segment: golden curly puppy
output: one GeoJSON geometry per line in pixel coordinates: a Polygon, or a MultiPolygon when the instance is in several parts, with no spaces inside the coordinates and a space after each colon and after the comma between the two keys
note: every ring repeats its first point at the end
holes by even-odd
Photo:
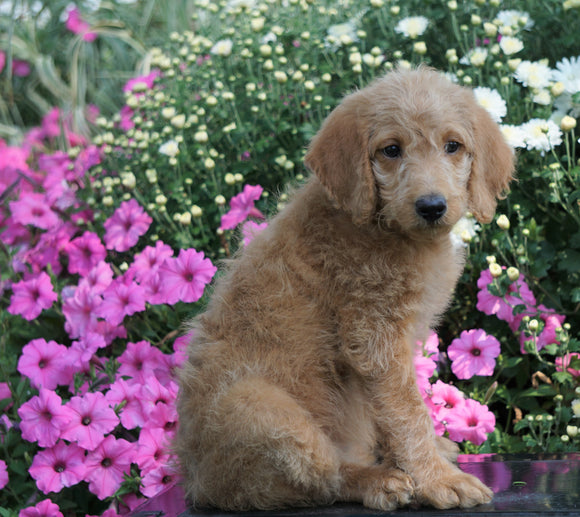
{"type": "Polygon", "coordinates": [[[452,84],[436,72],[423,68],[412,71],[397,71],[348,96],[329,116],[311,143],[305,161],[313,175],[263,233],[237,256],[217,284],[206,312],[196,322],[188,359],[180,375],[181,389],[178,406],[180,425],[176,442],[187,494],[195,504],[231,510],[268,509],[351,501],[386,511],[413,502],[442,508],[469,507],[490,501],[493,493],[476,478],[460,471],[453,463],[457,446],[437,436],[416,385],[413,360],[415,342],[424,338],[447,305],[464,263],[463,252],[451,245],[450,229],[469,209],[481,223],[492,220],[497,199],[513,177],[513,154],[493,120],[476,102],[471,91],[452,84]]]}

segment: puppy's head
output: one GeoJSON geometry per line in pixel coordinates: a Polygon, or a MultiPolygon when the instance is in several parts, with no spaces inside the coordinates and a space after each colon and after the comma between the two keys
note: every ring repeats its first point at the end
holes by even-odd
{"type": "Polygon", "coordinates": [[[316,174],[332,199],[344,210],[350,213],[356,225],[380,224],[412,235],[448,231],[469,209],[480,222],[489,222],[494,214],[497,200],[512,179],[514,158],[499,129],[485,110],[478,105],[471,91],[453,84],[435,71],[422,68],[417,70],[392,72],[363,89],[348,96],[329,116],[311,143],[305,161],[308,168],[316,174]]]}

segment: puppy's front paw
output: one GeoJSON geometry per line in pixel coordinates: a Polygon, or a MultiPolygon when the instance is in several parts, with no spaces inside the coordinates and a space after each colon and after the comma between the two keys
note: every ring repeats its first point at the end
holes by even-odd
{"type": "Polygon", "coordinates": [[[459,469],[450,466],[443,471],[434,471],[431,479],[425,479],[418,483],[415,495],[418,502],[424,504],[431,505],[439,509],[447,509],[455,507],[468,508],[482,504],[488,503],[492,500],[493,492],[478,479],[472,475],[463,473],[459,469]]]}
{"type": "Polygon", "coordinates": [[[413,497],[414,491],[414,483],[411,477],[400,469],[394,468],[385,471],[382,476],[369,485],[363,495],[363,505],[367,507],[384,511],[390,511],[410,503],[413,497]]]}

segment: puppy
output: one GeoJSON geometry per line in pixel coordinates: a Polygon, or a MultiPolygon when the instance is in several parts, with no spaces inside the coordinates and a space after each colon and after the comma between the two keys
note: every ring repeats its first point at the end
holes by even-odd
{"type": "Polygon", "coordinates": [[[329,116],[311,143],[304,162],[313,174],[283,211],[237,256],[216,286],[206,312],[197,319],[187,361],[180,375],[179,426],[176,442],[187,494],[196,505],[232,510],[269,509],[350,501],[387,511],[412,502],[442,508],[474,506],[492,500],[491,490],[452,464],[457,446],[437,436],[417,388],[413,360],[415,342],[424,339],[446,307],[463,266],[463,253],[451,244],[450,229],[469,210],[484,224],[493,218],[497,200],[513,177],[513,154],[495,123],[468,90],[453,84],[434,71],[424,68],[411,71],[395,71],[345,98],[329,116]]]}

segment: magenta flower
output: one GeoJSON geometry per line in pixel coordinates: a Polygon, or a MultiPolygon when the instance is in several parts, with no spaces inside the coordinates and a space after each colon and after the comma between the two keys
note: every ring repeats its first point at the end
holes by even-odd
{"type": "Polygon", "coordinates": [[[580,371],[569,367],[572,360],[580,360],[580,353],[570,352],[561,357],[557,357],[555,360],[556,368],[557,371],[563,371],[564,369],[574,377],[580,377],[580,371]]]}
{"type": "Polygon", "coordinates": [[[75,7],[68,11],[68,15],[65,24],[66,28],[70,31],[77,35],[81,35],[83,40],[87,42],[93,42],[98,36],[96,32],[91,32],[89,24],[81,18],[80,13],[77,7],[75,7]]]}
{"type": "Polygon", "coordinates": [[[141,386],[138,382],[129,382],[119,377],[111,386],[105,395],[108,403],[113,407],[123,404],[120,414],[120,420],[123,427],[130,430],[139,427],[143,427],[146,421],[145,414],[139,398],[141,386]]]}
{"type": "Polygon", "coordinates": [[[50,499],[45,499],[34,506],[23,509],[19,512],[18,517],[64,517],[57,504],[53,503],[50,499]]]}
{"type": "Polygon", "coordinates": [[[145,427],[141,431],[139,436],[137,453],[135,461],[140,468],[143,475],[158,467],[162,464],[167,463],[170,458],[169,451],[167,447],[167,436],[164,430],[159,428],[150,429],[145,427]]]}
{"type": "Polygon", "coordinates": [[[68,409],[62,405],[62,400],[54,391],[47,389],[41,388],[38,396],[33,397],[22,405],[18,410],[18,414],[21,419],[20,428],[24,439],[31,442],[38,441],[39,446],[44,447],[51,447],[56,444],[61,435],[62,431],[70,421],[72,417],[68,409]]]}
{"type": "Polygon", "coordinates": [[[136,343],[128,343],[125,351],[119,356],[118,361],[120,364],[118,371],[118,375],[132,377],[133,380],[141,384],[145,384],[150,377],[155,377],[159,374],[167,376],[168,368],[167,358],[158,348],[154,347],[147,341],[141,341],[136,343]]]}
{"type": "Polygon", "coordinates": [[[146,426],[150,429],[157,428],[163,429],[165,433],[172,436],[176,431],[178,420],[178,415],[175,406],[170,404],[157,404],[151,411],[146,422],[146,426]]]}
{"type": "Polygon", "coordinates": [[[18,362],[18,371],[23,375],[29,378],[32,386],[36,388],[43,387],[50,390],[55,389],[57,385],[66,384],[67,382],[62,378],[67,366],[63,362],[63,358],[67,351],[66,347],[51,340],[47,342],[44,338],[40,338],[31,341],[23,347],[21,355],[18,362]]]}
{"type": "Polygon", "coordinates": [[[2,460],[0,460],[0,490],[1,490],[7,485],[9,481],[9,477],[6,463],[2,460]]]}
{"type": "Polygon", "coordinates": [[[176,383],[171,381],[162,384],[156,376],[149,375],[141,387],[140,392],[140,400],[145,414],[149,415],[154,408],[160,404],[174,405],[177,394],[178,388],[176,383]]]}
{"type": "Polygon", "coordinates": [[[152,89],[155,79],[161,75],[158,70],[154,70],[146,75],[136,77],[131,79],[126,82],[123,88],[123,92],[132,92],[136,87],[142,91],[141,88],[152,89]]]}
{"type": "Polygon", "coordinates": [[[113,435],[108,435],[94,451],[90,452],[85,461],[86,467],[86,474],[85,479],[89,484],[89,490],[97,496],[101,500],[111,496],[117,491],[123,481],[125,474],[129,474],[130,466],[134,459],[135,453],[135,446],[123,439],[116,439],[113,435]]]}
{"type": "Polygon", "coordinates": [[[137,243],[140,236],[146,233],[152,221],[151,217],[145,213],[145,212],[135,199],[123,202],[110,218],[105,221],[104,226],[106,230],[104,238],[107,249],[113,249],[120,252],[127,251],[137,243]]]}
{"type": "Polygon", "coordinates": [[[429,357],[424,356],[419,352],[414,355],[414,362],[416,374],[416,379],[419,390],[423,397],[430,389],[430,384],[429,380],[434,374],[436,367],[435,361],[429,357]]]}
{"type": "Polygon", "coordinates": [[[457,409],[464,405],[465,401],[463,393],[455,386],[447,384],[440,380],[431,386],[431,400],[435,407],[436,419],[442,423],[446,423],[446,416],[455,409],[457,409]]]}
{"type": "Polygon", "coordinates": [[[112,282],[103,294],[103,300],[96,311],[97,316],[104,318],[110,324],[115,326],[121,324],[125,316],[144,311],[145,309],[145,294],[143,288],[134,282],[127,283],[121,278],[112,282]]]}
{"type": "Polygon", "coordinates": [[[268,224],[267,222],[259,223],[249,220],[244,223],[242,227],[243,244],[245,246],[249,245],[252,240],[259,234],[267,228],[268,224]]]}
{"type": "MultiPolygon", "coordinates": [[[[556,332],[557,329],[561,328],[565,320],[566,316],[556,314],[554,310],[548,308],[541,304],[537,308],[537,313],[530,313],[529,316],[541,319],[544,323],[544,327],[540,333],[535,338],[532,336],[526,336],[523,331],[520,335],[520,350],[522,354],[527,354],[525,347],[526,342],[535,339],[535,344],[538,351],[550,344],[560,344],[556,332]]],[[[519,315],[520,321],[524,315],[519,315]]]]}
{"type": "Polygon", "coordinates": [[[22,438],[30,442],[37,442],[40,447],[51,447],[57,442],[61,435],[62,431],[68,424],[72,417],[68,409],[62,405],[62,400],[54,391],[40,387],[40,393],[18,408],[18,415],[21,419],[20,426],[22,433],[22,438]]]}
{"type": "Polygon", "coordinates": [[[83,277],[79,283],[79,286],[84,285],[95,293],[98,294],[102,294],[111,283],[113,278],[113,272],[111,266],[102,260],[94,266],[88,273],[87,275],[83,277]]]}
{"type": "Polygon", "coordinates": [[[167,304],[173,305],[179,301],[188,303],[197,301],[203,294],[205,287],[211,280],[217,270],[210,260],[205,257],[203,252],[198,252],[194,249],[181,249],[178,258],[168,258],[160,268],[159,272],[164,283],[164,291],[167,304]]]}
{"type": "Polygon", "coordinates": [[[90,392],[81,397],[75,395],[67,404],[71,414],[71,420],[62,433],[61,437],[69,441],[77,442],[80,447],[91,452],[103,441],[105,434],[113,430],[119,424],[119,419],[114,411],[108,404],[103,394],[99,392],[93,393],[90,392]]]}
{"type": "Polygon", "coordinates": [[[84,479],[86,471],[84,463],[84,450],[74,444],[66,445],[63,441],[59,441],[54,447],[39,451],[35,456],[29,471],[30,475],[35,479],[38,487],[43,493],[47,494],[51,492],[60,492],[62,488],[76,485],[84,479]]]}
{"type": "Polygon", "coordinates": [[[482,376],[491,376],[495,367],[495,358],[499,356],[500,352],[500,343],[494,336],[488,336],[482,329],[474,329],[462,332],[460,338],[455,339],[448,348],[448,355],[452,362],[451,368],[454,374],[460,379],[469,379],[475,375],[482,376]]]}
{"type": "Polygon", "coordinates": [[[495,417],[493,413],[489,411],[487,407],[472,399],[467,399],[463,405],[457,407],[446,415],[447,425],[447,429],[450,439],[459,442],[466,440],[471,442],[476,445],[481,445],[487,438],[487,433],[491,433],[495,428],[495,417]]]}
{"type": "Polygon", "coordinates": [[[478,310],[488,315],[494,315],[504,321],[508,322],[513,331],[517,330],[520,320],[517,320],[517,324],[515,328],[512,327],[516,318],[513,313],[514,308],[519,305],[524,305],[528,308],[535,307],[536,303],[535,297],[529,288],[522,275],[514,282],[509,286],[506,294],[503,298],[494,295],[490,293],[487,286],[494,281],[489,269],[482,271],[477,283],[477,285],[480,290],[477,295],[478,301],[476,306],[478,310]]]}
{"type": "Polygon", "coordinates": [[[173,256],[173,252],[172,248],[159,240],[155,243],[155,247],[150,246],[146,246],[141,253],[137,254],[132,265],[131,264],[130,270],[134,272],[136,280],[140,283],[146,282],[155,274],[166,259],[173,256]]]}
{"type": "Polygon", "coordinates": [[[96,292],[86,285],[79,285],[72,294],[63,292],[63,305],[62,310],[65,317],[65,329],[71,338],[77,338],[88,332],[96,332],[98,325],[96,312],[102,301],[102,297],[96,292]]]}
{"type": "Polygon", "coordinates": [[[178,480],[175,470],[166,465],[161,465],[156,468],[147,472],[143,477],[142,482],[143,487],[140,491],[147,497],[153,497],[173,484],[178,480]]]}
{"type": "Polygon", "coordinates": [[[12,314],[21,316],[29,321],[36,319],[44,309],[50,308],[54,302],[58,299],[58,295],[53,291],[51,280],[47,273],[41,272],[40,274],[27,280],[20,281],[12,285],[13,293],[11,297],[11,302],[7,310],[12,314]]]}
{"type": "Polygon", "coordinates": [[[259,199],[263,191],[262,187],[258,185],[254,186],[250,185],[245,185],[243,191],[239,194],[230,199],[231,210],[221,217],[221,224],[220,229],[225,230],[234,228],[249,217],[264,219],[264,215],[254,206],[254,202],[259,199]]]}
{"type": "Polygon", "coordinates": [[[18,200],[9,202],[11,214],[14,221],[23,225],[31,225],[46,230],[50,229],[56,226],[60,221],[59,217],[46,202],[45,195],[37,193],[27,193],[18,200]]]}
{"type": "Polygon", "coordinates": [[[66,249],[69,258],[68,267],[68,271],[73,274],[78,273],[82,276],[86,276],[98,263],[105,259],[106,255],[106,251],[99,237],[94,233],[86,230],[83,235],[74,239],[67,245],[66,249]]]}

